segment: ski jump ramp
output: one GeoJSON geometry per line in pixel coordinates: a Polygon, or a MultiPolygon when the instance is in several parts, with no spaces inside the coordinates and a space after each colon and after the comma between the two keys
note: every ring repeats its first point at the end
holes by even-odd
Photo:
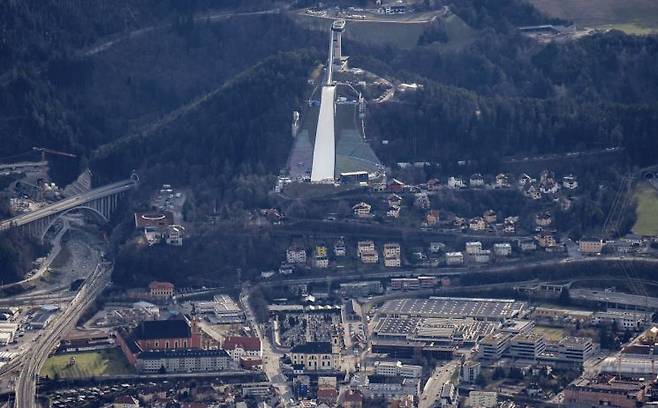
{"type": "Polygon", "coordinates": [[[335,98],[336,86],[323,86],[322,90],[319,115],[318,120],[313,155],[313,161],[311,175],[311,182],[316,183],[333,183],[335,175],[335,126],[334,122],[335,114],[335,98]]]}

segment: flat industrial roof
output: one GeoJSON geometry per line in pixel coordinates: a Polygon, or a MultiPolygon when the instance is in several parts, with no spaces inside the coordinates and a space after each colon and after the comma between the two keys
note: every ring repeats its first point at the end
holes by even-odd
{"type": "Polygon", "coordinates": [[[398,316],[433,317],[472,317],[482,319],[497,319],[501,320],[515,317],[524,309],[525,303],[512,300],[502,299],[453,298],[447,297],[441,298],[418,299],[412,298],[390,300],[384,303],[379,312],[381,315],[398,316]]]}
{"type": "Polygon", "coordinates": [[[617,292],[612,292],[601,290],[579,289],[571,289],[569,292],[570,297],[575,300],[584,300],[594,302],[609,303],[613,303],[622,305],[644,307],[642,308],[658,309],[658,298],[630,294],[617,292]]]}

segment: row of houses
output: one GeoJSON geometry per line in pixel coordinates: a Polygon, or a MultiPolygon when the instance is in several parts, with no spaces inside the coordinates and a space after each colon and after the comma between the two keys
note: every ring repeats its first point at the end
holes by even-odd
{"type": "MultiPolygon", "coordinates": [[[[379,253],[375,245],[374,241],[370,240],[358,241],[356,250],[359,260],[365,264],[377,264],[379,261],[379,253]]],[[[384,243],[383,250],[384,265],[387,267],[401,267],[401,249],[399,243],[384,243]]],[[[307,249],[298,245],[293,245],[287,249],[286,256],[287,266],[289,266],[307,263],[307,249]]],[[[329,267],[329,248],[323,244],[314,246],[312,263],[313,267],[322,269],[329,267]]],[[[336,241],[333,247],[333,252],[335,257],[343,257],[347,255],[347,250],[344,241],[341,239],[336,241]]]]}

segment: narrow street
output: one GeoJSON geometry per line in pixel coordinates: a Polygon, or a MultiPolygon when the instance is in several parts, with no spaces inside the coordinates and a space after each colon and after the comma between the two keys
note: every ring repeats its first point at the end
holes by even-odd
{"type": "Polygon", "coordinates": [[[257,321],[254,313],[249,302],[250,290],[244,286],[240,296],[240,303],[246,315],[248,321],[261,342],[263,357],[263,368],[268,379],[275,388],[282,399],[284,406],[289,406],[291,391],[288,386],[286,377],[282,374],[280,362],[282,355],[276,352],[271,345],[268,336],[262,330],[257,321]]]}

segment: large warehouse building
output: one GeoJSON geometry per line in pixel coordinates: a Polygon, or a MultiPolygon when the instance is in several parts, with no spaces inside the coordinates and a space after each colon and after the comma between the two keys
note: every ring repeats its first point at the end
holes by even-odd
{"type": "Polygon", "coordinates": [[[390,300],[384,303],[378,312],[381,317],[392,317],[449,318],[460,318],[471,317],[478,320],[495,320],[500,321],[513,318],[518,318],[525,309],[526,303],[508,299],[488,299],[441,297],[431,297],[427,299],[420,299],[410,298],[390,300]]]}

